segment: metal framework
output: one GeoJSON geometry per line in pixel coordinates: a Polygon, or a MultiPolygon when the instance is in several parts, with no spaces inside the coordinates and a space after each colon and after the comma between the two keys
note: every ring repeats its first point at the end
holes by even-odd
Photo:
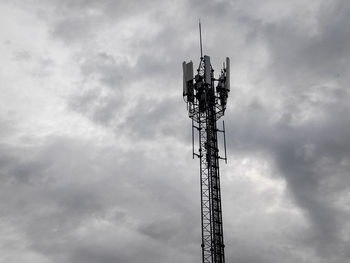
{"type": "Polygon", "coordinates": [[[229,73],[230,67],[230,60],[226,57],[226,67],[224,66],[218,79],[214,79],[214,71],[210,63],[210,57],[202,54],[201,25],[199,22],[201,56],[197,74],[193,77],[193,62],[183,62],[183,71],[184,75],[183,84],[183,95],[187,105],[189,116],[192,120],[192,141],[193,159],[196,155],[200,160],[200,184],[201,200],[202,258],[202,263],[223,263],[225,262],[221,198],[219,163],[220,158],[227,161],[226,152],[225,127],[224,122],[222,131],[217,128],[217,121],[224,115],[228,93],[230,89],[229,73]],[[219,157],[218,140],[218,132],[223,133],[224,145],[224,157],[219,157]],[[195,141],[194,139],[196,131],[198,135],[198,152],[195,152],[195,141]],[[216,88],[213,86],[217,82],[216,88]]]}

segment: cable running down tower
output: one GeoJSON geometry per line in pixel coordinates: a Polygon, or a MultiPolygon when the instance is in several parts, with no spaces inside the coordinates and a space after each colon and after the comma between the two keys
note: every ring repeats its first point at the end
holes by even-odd
{"type": "Polygon", "coordinates": [[[227,57],[218,79],[214,78],[214,71],[211,65],[209,56],[205,55],[203,57],[202,46],[201,24],[199,20],[200,44],[200,50],[201,54],[200,61],[195,77],[193,71],[193,62],[183,62],[183,96],[187,104],[189,116],[192,120],[192,149],[193,159],[196,155],[200,160],[200,185],[201,199],[202,259],[202,263],[225,263],[221,198],[219,163],[220,159],[227,161],[226,151],[225,128],[224,121],[222,130],[217,128],[217,121],[224,115],[229,91],[230,91],[230,59],[227,57]],[[224,157],[219,155],[218,142],[218,133],[222,133],[224,141],[224,157]],[[198,134],[198,153],[195,149],[195,134],[198,134]]]}

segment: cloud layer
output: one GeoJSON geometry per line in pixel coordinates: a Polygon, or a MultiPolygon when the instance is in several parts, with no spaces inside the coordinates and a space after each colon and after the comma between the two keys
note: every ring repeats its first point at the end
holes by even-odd
{"type": "Polygon", "coordinates": [[[53,1],[3,2],[0,9],[1,33],[0,50],[3,66],[0,72],[0,201],[0,262],[72,263],[87,262],[200,262],[200,222],[198,160],[191,160],[190,122],[181,96],[182,60],[199,60],[197,21],[201,17],[203,28],[204,51],[212,57],[214,69],[218,72],[226,55],[231,58],[232,87],[226,118],[229,165],[221,164],[226,262],[276,262],[344,263],[349,257],[349,188],[350,152],[349,59],[347,47],[350,40],[349,21],[350,4],[345,1],[295,1],[291,3],[276,1],[89,1],[53,1]]]}

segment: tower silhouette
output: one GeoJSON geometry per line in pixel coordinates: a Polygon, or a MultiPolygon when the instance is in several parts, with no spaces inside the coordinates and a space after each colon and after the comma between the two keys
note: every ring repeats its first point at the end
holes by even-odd
{"type": "Polygon", "coordinates": [[[228,94],[230,91],[230,60],[227,56],[226,62],[217,79],[214,76],[214,70],[211,65],[209,55],[203,55],[202,46],[201,22],[199,20],[200,44],[200,51],[201,55],[199,65],[195,76],[193,70],[193,62],[183,62],[183,96],[187,105],[188,112],[192,122],[192,149],[193,159],[196,155],[200,160],[200,181],[201,203],[202,263],[225,263],[224,248],[222,210],[221,199],[220,176],[219,163],[220,159],[227,161],[226,149],[225,128],[224,121],[222,130],[217,128],[217,122],[225,113],[228,94]],[[224,142],[224,157],[219,156],[218,139],[218,133],[222,133],[224,142]],[[198,151],[195,151],[195,132],[198,136],[198,151]]]}

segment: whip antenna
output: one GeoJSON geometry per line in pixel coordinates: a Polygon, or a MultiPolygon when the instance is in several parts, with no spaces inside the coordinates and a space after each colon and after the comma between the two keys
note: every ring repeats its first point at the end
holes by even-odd
{"type": "Polygon", "coordinates": [[[203,57],[202,46],[202,41],[201,26],[201,22],[199,18],[199,27],[200,41],[200,45],[201,59],[203,57]]]}

